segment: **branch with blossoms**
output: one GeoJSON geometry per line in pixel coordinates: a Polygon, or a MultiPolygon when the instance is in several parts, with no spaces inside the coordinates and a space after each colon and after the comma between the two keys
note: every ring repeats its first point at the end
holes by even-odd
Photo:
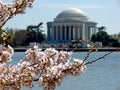
{"type": "MultiPolygon", "coordinates": [[[[0,90],[21,90],[23,86],[24,87],[28,87],[33,88],[33,85],[34,81],[37,81],[41,87],[43,87],[44,90],[54,90],[56,87],[57,86],[61,85],[62,82],[65,77],[71,75],[75,76],[80,75],[85,72],[86,69],[86,65],[91,64],[103,58],[112,53],[113,52],[110,52],[96,59],[91,61],[87,61],[90,55],[94,50],[95,49],[91,49],[87,54],[83,60],[77,59],[79,58],[74,58],[72,62],[71,59],[70,61],[72,52],[65,51],[61,50],[61,51],[56,50],[53,48],[49,48],[43,51],[42,49],[37,46],[33,46],[35,47],[33,48],[28,49],[25,53],[25,56],[19,61],[17,65],[6,65],[6,63],[11,61],[12,60],[11,58],[14,53],[14,51],[12,47],[8,45],[8,43],[10,36],[7,32],[2,32],[1,36],[2,38],[1,44],[0,47],[0,90]]],[[[1,0],[0,1],[0,31],[3,25],[4,26],[7,21],[13,17],[18,14],[24,14],[24,13],[26,9],[31,7],[34,1],[35,0],[13,0],[13,2],[8,4],[9,3],[5,3],[1,0]]]]}
{"type": "MultiPolygon", "coordinates": [[[[34,81],[38,81],[40,86],[43,87],[44,90],[53,90],[57,87],[56,86],[62,85],[61,84],[64,78],[70,75],[76,76],[80,75],[85,72],[86,68],[86,65],[91,64],[99,60],[100,60],[108,55],[113,52],[110,52],[94,60],[90,61],[81,60],[77,58],[74,58],[73,61],[70,61],[72,52],[62,51],[64,50],[58,51],[53,48],[49,48],[44,51],[37,46],[36,46],[33,48],[28,49],[25,53],[25,57],[16,65],[11,65],[7,66],[4,62],[10,60],[11,56],[6,53],[5,55],[5,51],[6,52],[13,53],[13,49],[9,46],[9,48],[5,48],[3,49],[1,55],[0,72],[1,73],[0,78],[0,88],[4,90],[6,87],[7,89],[8,90],[12,89],[15,90],[19,90],[23,87],[28,87],[32,88],[33,87],[33,83],[34,81]],[[39,78],[35,78],[38,77],[39,75],[39,78]]],[[[85,56],[88,57],[90,56],[85,56]]]]}
{"type": "Polygon", "coordinates": [[[31,8],[34,1],[35,0],[14,0],[10,3],[6,3],[1,0],[0,1],[0,32],[3,32],[1,33],[3,34],[0,33],[0,35],[2,39],[2,42],[1,40],[0,44],[6,44],[7,45],[11,37],[7,32],[2,31],[2,28],[6,23],[6,22],[18,14],[24,14],[26,9],[29,8],[31,8]],[[4,34],[4,38],[3,36],[4,34]]]}
{"type": "Polygon", "coordinates": [[[26,9],[31,7],[34,1],[35,0],[13,0],[13,2],[11,3],[5,3],[1,0],[0,1],[0,28],[10,19],[13,17],[18,14],[24,14],[26,9]]]}

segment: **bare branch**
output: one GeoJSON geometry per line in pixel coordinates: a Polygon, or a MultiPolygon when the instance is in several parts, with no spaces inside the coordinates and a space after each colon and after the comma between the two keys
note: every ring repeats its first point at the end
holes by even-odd
{"type": "Polygon", "coordinates": [[[94,60],[86,62],[85,65],[91,64],[100,60],[104,58],[110,54],[113,53],[111,52],[113,51],[109,52],[102,56],[94,60]]]}
{"type": "Polygon", "coordinates": [[[96,48],[92,47],[91,48],[88,53],[87,51],[87,55],[84,57],[83,62],[84,64],[85,62],[89,57],[92,52],[96,52],[98,50],[96,48]]]}
{"type": "Polygon", "coordinates": [[[83,60],[84,61],[86,61],[89,57],[92,52],[88,51],[90,52],[87,52],[87,54],[83,60]]]}

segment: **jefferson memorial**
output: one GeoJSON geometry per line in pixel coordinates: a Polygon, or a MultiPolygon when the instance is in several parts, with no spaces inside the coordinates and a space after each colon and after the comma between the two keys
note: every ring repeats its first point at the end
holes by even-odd
{"type": "Polygon", "coordinates": [[[60,43],[67,42],[71,42],[73,40],[79,40],[90,41],[92,35],[96,33],[97,33],[97,31],[96,27],[97,23],[93,21],[90,21],[86,14],[81,10],[77,8],[70,8],[66,10],[65,10],[58,14],[54,20],[55,21],[49,22],[47,22],[47,37],[48,41],[53,42],[60,43]]]}

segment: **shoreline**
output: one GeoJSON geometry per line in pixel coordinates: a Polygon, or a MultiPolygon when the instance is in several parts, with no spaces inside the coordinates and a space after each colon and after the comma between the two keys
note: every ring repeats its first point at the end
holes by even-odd
{"type": "MultiPolygon", "coordinates": [[[[87,52],[91,49],[89,48],[54,48],[59,51],[61,50],[68,51],[81,52],[87,52]]],[[[120,48],[95,48],[94,51],[98,50],[96,51],[101,52],[106,52],[110,51],[119,52],[120,50],[120,48]]],[[[14,51],[17,52],[24,52],[28,49],[30,48],[14,48],[14,51]]],[[[42,48],[40,49],[45,50],[47,48],[42,48]]]]}

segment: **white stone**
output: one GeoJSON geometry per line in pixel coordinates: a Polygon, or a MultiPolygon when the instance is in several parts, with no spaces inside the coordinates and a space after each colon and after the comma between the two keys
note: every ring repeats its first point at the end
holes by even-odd
{"type": "Polygon", "coordinates": [[[80,39],[81,40],[87,40],[89,41],[92,35],[93,34],[97,33],[96,29],[96,25],[97,23],[93,21],[89,21],[89,19],[85,13],[81,10],[77,8],[71,8],[67,9],[59,13],[56,17],[53,22],[48,22],[47,24],[48,30],[47,28],[48,32],[48,41],[59,42],[66,42],[70,41],[69,42],[73,40],[73,39],[76,40],[80,39]],[[52,26],[52,30],[52,33],[50,33],[51,28],[52,26]],[[55,27],[57,28],[53,28],[53,27],[55,27]],[[52,39],[50,38],[51,36],[52,38],[52,39]],[[56,33],[53,32],[55,31],[56,33]],[[62,28],[63,27],[65,28],[62,28]]]}

